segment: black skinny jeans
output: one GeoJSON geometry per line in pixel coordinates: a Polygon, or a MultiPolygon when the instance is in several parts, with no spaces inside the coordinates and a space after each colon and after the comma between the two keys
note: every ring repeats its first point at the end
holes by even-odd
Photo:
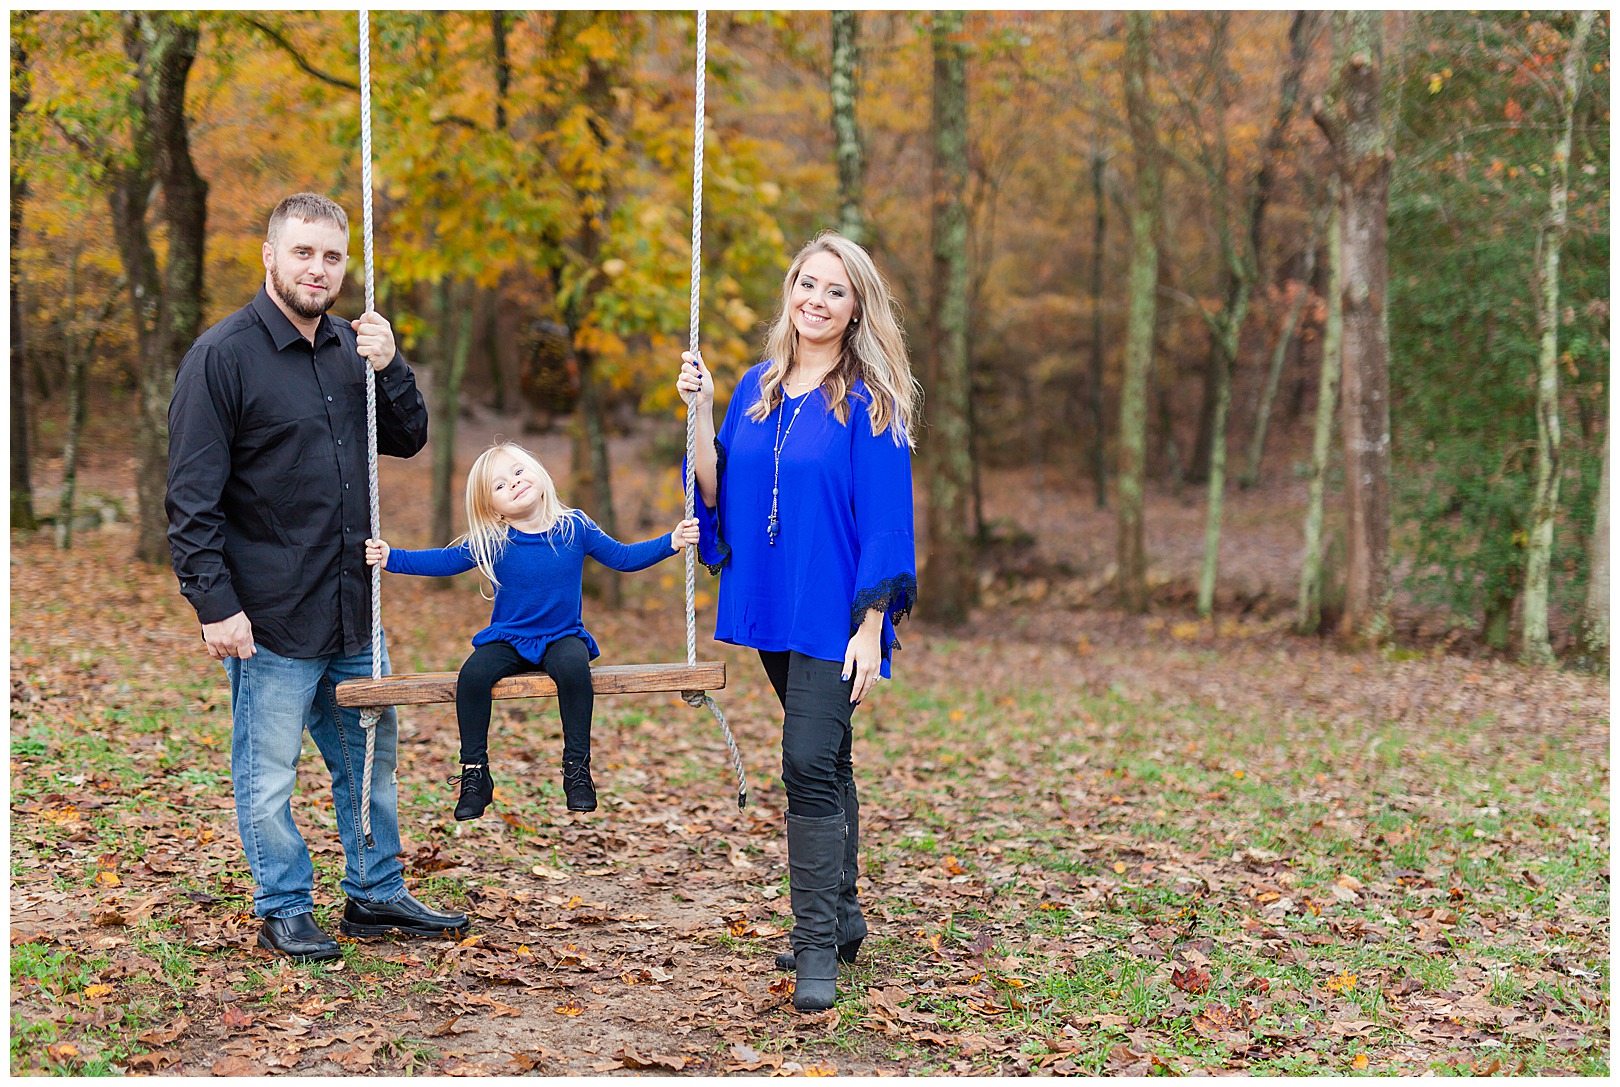
{"type": "Polygon", "coordinates": [[[498,680],[514,675],[542,670],[556,682],[564,742],[563,755],[564,764],[581,763],[590,758],[590,735],[595,696],[591,680],[589,648],[583,639],[569,635],[550,644],[538,666],[521,656],[507,641],[493,641],[476,647],[464,663],[458,675],[456,700],[462,764],[482,764],[488,761],[487,746],[492,704],[491,689],[498,680]]]}
{"type": "Polygon", "coordinates": [[[784,711],[782,742],[782,784],[787,795],[789,814],[805,817],[824,817],[842,814],[840,783],[853,782],[852,749],[853,679],[841,680],[842,662],[825,661],[794,651],[762,651],[758,653],[784,711]]]}

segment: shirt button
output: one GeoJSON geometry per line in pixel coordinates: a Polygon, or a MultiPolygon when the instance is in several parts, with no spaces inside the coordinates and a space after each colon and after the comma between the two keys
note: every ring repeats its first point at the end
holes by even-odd
{"type": "Polygon", "coordinates": [[[342,439],[338,439],[336,444],[341,447],[343,443],[342,439]]]}
{"type": "Polygon", "coordinates": [[[350,489],[350,484],[346,483],[344,485],[344,489],[346,490],[350,489]]]}
{"type": "Polygon", "coordinates": [[[334,398],[330,395],[326,395],[326,399],[328,402],[332,402],[334,398]]]}

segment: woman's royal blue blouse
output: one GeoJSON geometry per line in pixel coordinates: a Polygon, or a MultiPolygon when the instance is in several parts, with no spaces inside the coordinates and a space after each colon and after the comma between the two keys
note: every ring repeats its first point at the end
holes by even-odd
{"type": "Polygon", "coordinates": [[[749,369],[736,387],[716,438],[718,484],[715,507],[696,502],[700,528],[700,558],[721,578],[715,639],[767,651],[795,650],[818,659],[843,662],[849,641],[870,607],[884,608],[881,675],[889,677],[891,649],[899,648],[893,625],[910,613],[917,592],[910,449],[895,438],[897,424],[874,436],[868,412],[871,393],[857,380],[848,396],[849,421],[839,423],[821,389],[784,401],[760,423],[748,418],[747,411],[759,399],[759,382],[768,362],[749,369]],[[780,432],[779,534],[773,546],[768,539],[776,445],[780,432]]]}

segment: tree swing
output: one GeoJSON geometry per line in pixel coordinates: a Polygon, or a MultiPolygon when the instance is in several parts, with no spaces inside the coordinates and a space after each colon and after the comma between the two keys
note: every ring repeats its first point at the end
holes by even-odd
{"type": "MultiPolygon", "coordinates": [[[[695,604],[695,547],[687,547],[685,557],[686,663],[613,665],[592,668],[593,688],[599,694],[678,692],[690,706],[707,706],[720,726],[735,771],[739,810],[747,804],[747,785],[739,751],[724,716],[707,691],[726,686],[725,663],[696,661],[695,604]]],[[[381,638],[372,639],[372,678],[348,680],[336,685],[336,701],[341,706],[360,709],[360,719],[367,736],[361,800],[362,830],[368,845],[373,841],[370,823],[370,796],[376,725],[385,706],[454,702],[457,672],[381,675],[381,638]]],[[[706,11],[698,10],[696,28],[695,100],[689,340],[691,352],[698,352],[701,208],[703,165],[706,49],[706,11]]],[[[369,40],[369,10],[360,9],[358,39],[360,72],[365,310],[374,309],[373,224],[369,40]]],[[[376,389],[365,359],[366,377],[370,527],[372,538],[381,538],[377,459],[376,389]]],[[[503,679],[493,686],[493,698],[556,697],[555,682],[541,671],[503,679]]],[[[688,410],[686,434],[685,517],[695,516],[695,415],[688,410]]],[[[371,578],[371,621],[373,632],[381,631],[381,568],[373,566],[371,578]]]]}

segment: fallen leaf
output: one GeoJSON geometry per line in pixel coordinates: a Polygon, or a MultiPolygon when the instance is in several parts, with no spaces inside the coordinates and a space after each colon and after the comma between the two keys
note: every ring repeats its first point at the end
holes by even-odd
{"type": "Polygon", "coordinates": [[[232,1030],[242,1030],[254,1023],[254,1016],[242,1010],[235,1004],[228,1004],[221,1015],[221,1024],[232,1030]]]}
{"type": "Polygon", "coordinates": [[[137,1039],[141,1044],[156,1046],[166,1045],[179,1037],[191,1023],[187,1016],[181,1015],[167,1025],[147,1031],[139,1035],[137,1039]]]}
{"type": "Polygon", "coordinates": [[[1176,987],[1190,993],[1199,994],[1207,991],[1211,985],[1212,979],[1210,972],[1201,967],[1193,967],[1185,970],[1178,968],[1173,969],[1171,979],[1172,984],[1176,987]]]}
{"type": "Polygon", "coordinates": [[[46,1051],[51,1058],[59,1063],[67,1063],[80,1057],[81,1053],[77,1046],[70,1042],[63,1042],[52,1045],[48,1045],[46,1051]]]}
{"type": "Polygon", "coordinates": [[[555,1007],[554,1012],[567,1016],[579,1016],[586,1010],[576,999],[570,998],[565,1004],[555,1007]]]}
{"type": "Polygon", "coordinates": [[[169,1050],[155,1050],[150,1052],[131,1057],[129,1061],[130,1068],[143,1068],[154,1071],[179,1061],[179,1055],[169,1050]]]}
{"type": "Polygon", "coordinates": [[[216,1076],[264,1076],[268,1071],[268,1067],[259,1062],[238,1056],[227,1056],[213,1063],[210,1072],[216,1076]]]}
{"type": "Polygon", "coordinates": [[[93,984],[86,987],[84,991],[85,998],[92,1001],[104,998],[112,993],[114,989],[113,985],[103,984],[93,984]]]}

